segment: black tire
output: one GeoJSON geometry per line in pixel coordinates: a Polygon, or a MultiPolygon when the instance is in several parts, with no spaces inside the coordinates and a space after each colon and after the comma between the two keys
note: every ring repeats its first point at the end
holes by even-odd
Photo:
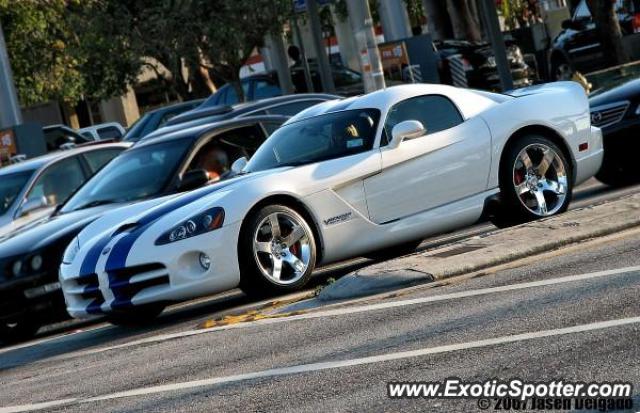
{"type": "MultiPolygon", "coordinates": [[[[298,290],[307,284],[316,265],[317,253],[317,246],[314,233],[307,217],[292,208],[282,205],[270,205],[264,207],[254,214],[248,217],[240,236],[238,249],[239,263],[241,274],[240,287],[246,294],[256,297],[263,297],[298,290]],[[293,274],[291,278],[280,283],[264,274],[265,261],[273,263],[275,251],[267,253],[254,251],[254,237],[259,236],[278,238],[285,238],[292,232],[288,232],[294,227],[289,228],[285,225],[279,237],[273,237],[273,232],[269,236],[263,235],[264,221],[274,214],[281,219],[293,219],[304,231],[305,248],[308,244],[308,261],[304,270],[299,274],[294,270],[292,265],[285,263],[285,254],[292,254],[291,249],[287,248],[283,255],[279,256],[282,264],[281,275],[293,274]]],[[[278,224],[286,224],[288,220],[278,224]]]]}
{"type": "Polygon", "coordinates": [[[601,168],[595,177],[604,184],[614,187],[621,187],[633,185],[640,182],[640,172],[635,165],[636,162],[635,155],[640,148],[640,145],[630,142],[630,139],[621,139],[621,143],[617,143],[605,142],[605,150],[603,162],[601,168]]]}
{"type": "Polygon", "coordinates": [[[15,343],[27,340],[35,336],[41,325],[36,321],[29,317],[24,317],[22,319],[10,322],[6,322],[4,321],[0,323],[0,341],[7,343],[15,343]]]}
{"type": "Polygon", "coordinates": [[[610,163],[603,163],[603,164],[600,170],[595,176],[599,181],[609,186],[616,187],[623,187],[632,185],[640,182],[640,177],[636,176],[628,170],[625,166],[618,164],[618,165],[610,163]]]}
{"type": "Polygon", "coordinates": [[[422,243],[422,240],[415,240],[413,241],[407,242],[397,245],[392,246],[387,248],[378,250],[365,254],[364,257],[369,259],[382,261],[387,260],[414,253],[419,245],[422,243]]]}
{"type": "MultiPolygon", "coordinates": [[[[561,213],[567,209],[572,197],[573,179],[572,166],[561,149],[550,140],[543,136],[537,135],[526,135],[507,145],[505,149],[501,160],[499,176],[500,194],[500,201],[490,219],[494,225],[502,228],[527,222],[561,213]],[[518,155],[526,148],[533,147],[546,147],[554,151],[558,160],[563,166],[566,179],[566,186],[563,199],[557,195],[552,209],[548,215],[542,215],[532,212],[521,199],[516,192],[515,181],[515,171],[518,155]]],[[[539,163],[538,159],[531,159],[534,166],[539,163]]],[[[554,170],[546,172],[549,175],[554,170]]]]}
{"type": "Polygon", "coordinates": [[[122,310],[107,314],[106,318],[109,323],[119,326],[128,327],[139,327],[151,324],[164,310],[166,306],[165,304],[147,304],[149,305],[135,306],[127,310],[122,310]]]}

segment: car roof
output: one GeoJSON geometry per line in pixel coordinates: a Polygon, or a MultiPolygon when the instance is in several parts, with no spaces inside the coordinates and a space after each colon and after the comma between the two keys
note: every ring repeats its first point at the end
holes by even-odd
{"type": "Polygon", "coordinates": [[[105,144],[79,147],[66,150],[61,150],[49,153],[15,164],[0,168],[0,176],[8,174],[23,172],[35,171],[44,167],[55,161],[74,156],[78,154],[89,152],[100,149],[109,148],[121,148],[126,149],[132,145],[125,143],[107,143],[105,144]]]}
{"type": "Polygon", "coordinates": [[[203,98],[201,99],[196,99],[177,103],[166,106],[164,106],[145,112],[144,115],[149,114],[154,114],[167,112],[172,111],[176,109],[180,109],[181,107],[198,105],[204,102],[206,100],[203,98]]]}
{"type": "Polygon", "coordinates": [[[170,126],[175,125],[207,116],[219,116],[220,119],[226,119],[242,115],[242,114],[266,108],[273,105],[291,102],[301,100],[317,99],[328,100],[338,99],[342,96],[328,94],[312,93],[304,93],[302,94],[293,94],[274,97],[254,101],[238,103],[232,106],[224,105],[220,105],[202,108],[197,108],[177,116],[166,123],[165,126],[170,126]]]}
{"type": "Polygon", "coordinates": [[[219,121],[213,121],[209,123],[167,133],[166,134],[148,139],[143,138],[134,146],[136,148],[185,138],[195,140],[200,139],[203,135],[213,133],[217,131],[236,127],[240,127],[258,122],[279,121],[284,123],[290,117],[278,115],[258,115],[239,118],[235,118],[219,121]]]}

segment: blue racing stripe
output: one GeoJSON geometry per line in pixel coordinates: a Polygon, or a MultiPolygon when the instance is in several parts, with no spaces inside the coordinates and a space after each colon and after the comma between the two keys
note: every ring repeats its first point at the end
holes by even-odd
{"type": "Polygon", "coordinates": [[[112,237],[109,235],[105,235],[92,246],[85,257],[82,263],[79,276],[85,276],[96,272],[96,268],[97,262],[103,250],[110,241],[112,237]]]}

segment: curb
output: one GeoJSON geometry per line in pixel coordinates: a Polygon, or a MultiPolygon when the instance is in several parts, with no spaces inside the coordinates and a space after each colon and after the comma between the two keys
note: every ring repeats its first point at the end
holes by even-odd
{"type": "Polygon", "coordinates": [[[635,194],[598,205],[573,210],[560,215],[501,230],[497,230],[438,248],[371,265],[348,275],[323,289],[318,297],[318,301],[325,302],[366,296],[406,287],[407,280],[416,283],[428,283],[481,270],[557,249],[567,245],[613,234],[621,231],[640,226],[640,194],[635,194]]]}

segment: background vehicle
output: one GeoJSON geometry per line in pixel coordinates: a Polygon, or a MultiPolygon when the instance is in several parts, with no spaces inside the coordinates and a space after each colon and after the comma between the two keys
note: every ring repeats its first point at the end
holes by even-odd
{"type": "MultiPolygon", "coordinates": [[[[566,80],[570,79],[574,71],[586,73],[606,67],[608,59],[601,45],[594,21],[589,10],[586,0],[581,0],[578,4],[571,19],[564,21],[562,25],[563,29],[553,41],[550,57],[550,72],[553,80],[566,80]]],[[[618,19],[624,36],[640,31],[640,0],[614,0],[618,19]]]]}
{"type": "Polygon", "coordinates": [[[29,223],[50,214],[55,207],[63,202],[79,187],[105,164],[129,146],[125,144],[110,144],[104,145],[80,148],[52,153],[0,169],[0,235],[6,234],[29,223]]]}
{"type": "MultiPolygon", "coordinates": [[[[283,95],[276,73],[274,71],[248,76],[240,81],[247,101],[256,100],[283,95]]],[[[337,94],[344,96],[352,96],[364,93],[364,86],[361,74],[341,65],[332,65],[332,71],[337,94]]],[[[226,84],[202,103],[201,108],[222,105],[232,105],[238,103],[237,93],[231,84],[226,84]]],[[[303,67],[294,65],[291,69],[292,80],[296,93],[309,93],[305,80],[303,67]]],[[[317,64],[310,62],[310,72],[315,91],[322,90],[321,82],[317,64]]]]}
{"type": "MultiPolygon", "coordinates": [[[[213,177],[199,167],[204,157],[210,154],[213,149],[224,152],[224,158],[230,160],[243,156],[251,156],[272,130],[282,124],[287,118],[275,116],[260,116],[222,122],[171,134],[153,141],[141,143],[115,159],[82,187],[55,213],[51,214],[36,225],[15,232],[0,242],[0,338],[8,341],[23,339],[33,335],[42,324],[60,320],[67,316],[57,274],[64,249],[80,230],[106,212],[127,204],[141,202],[149,208],[154,199],[193,189],[227,177],[223,174],[213,177]]],[[[88,289],[82,293],[90,297],[95,293],[88,289]]],[[[230,165],[221,165],[228,172],[230,165]]]]}
{"type": "Polygon", "coordinates": [[[621,186],[640,182],[640,170],[638,166],[638,154],[640,150],[640,143],[637,138],[640,133],[640,79],[628,79],[622,78],[605,89],[594,91],[589,97],[592,123],[602,129],[605,152],[602,168],[596,176],[603,183],[614,186],[621,186]]]}
{"type": "Polygon", "coordinates": [[[110,122],[108,123],[103,123],[84,128],[78,130],[78,133],[87,138],[94,141],[120,141],[126,132],[122,125],[116,122],[110,122]]]}
{"type": "Polygon", "coordinates": [[[46,145],[49,152],[58,150],[59,149],[68,149],[68,148],[78,144],[83,144],[92,142],[92,140],[80,134],[75,130],[65,125],[59,124],[55,125],[50,125],[43,127],[43,132],[45,136],[46,145]]]}
{"type": "MultiPolygon", "coordinates": [[[[499,76],[495,59],[491,45],[483,42],[473,42],[461,40],[446,40],[434,42],[438,57],[438,69],[441,83],[457,86],[496,91],[501,89],[499,76]]],[[[515,43],[507,42],[507,54],[515,89],[531,85],[536,77],[535,71],[527,64],[520,49],[515,43]]]]}
{"type": "Polygon", "coordinates": [[[198,99],[167,106],[147,112],[132,125],[123,137],[123,141],[136,142],[152,132],[165,125],[166,122],[172,118],[180,114],[195,108],[201,104],[205,99],[198,99]]]}
{"type": "Polygon", "coordinates": [[[515,97],[443,86],[420,84],[392,87],[359,97],[326,102],[310,108],[289,120],[260,147],[237,178],[192,192],[153,206],[130,206],[108,214],[85,228],[67,249],[59,272],[70,315],[77,317],[106,312],[115,323],[140,321],[158,314],[166,303],[239,287],[248,293],[261,294],[294,290],[305,285],[317,263],[329,263],[380,250],[413,248],[426,236],[477,222],[492,199],[499,198],[498,220],[511,223],[523,222],[564,212],[569,204],[573,186],[593,176],[601,165],[602,150],[600,129],[590,126],[587,100],[582,87],[570,81],[524,89],[515,97]],[[99,282],[97,275],[109,272],[114,283],[99,282]],[[82,295],[87,287],[96,295],[82,295]]]}
{"type": "Polygon", "coordinates": [[[321,94],[300,94],[275,97],[252,102],[247,102],[231,106],[216,106],[208,108],[197,108],[177,116],[166,122],[164,127],[151,134],[147,135],[144,139],[152,139],[165,133],[222,120],[249,116],[270,114],[268,115],[292,116],[309,107],[328,100],[332,100],[340,97],[335,95],[321,94]]]}

